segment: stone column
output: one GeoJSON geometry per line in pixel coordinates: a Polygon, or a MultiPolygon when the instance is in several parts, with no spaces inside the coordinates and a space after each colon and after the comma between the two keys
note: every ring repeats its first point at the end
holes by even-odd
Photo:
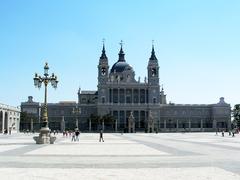
{"type": "Polygon", "coordinates": [[[109,88],[108,87],[109,93],[108,99],[109,98],[108,102],[111,103],[112,102],[111,99],[112,101],[111,97],[112,99],[112,94],[109,92],[111,92],[111,88],[109,88]]]}
{"type": "Polygon", "coordinates": [[[144,111],[144,128],[147,128],[147,117],[148,119],[146,111],[144,111]]]}
{"type": "Polygon", "coordinates": [[[158,131],[162,128],[160,128],[161,118],[160,113],[161,115],[160,109],[159,112],[158,116],[159,116],[158,122],[158,126],[156,127],[158,127],[157,131],[158,131]]]}
{"type": "Polygon", "coordinates": [[[126,92],[126,88],[124,88],[124,104],[126,104],[126,96],[127,98],[126,94],[127,90],[126,92]]]}
{"type": "Polygon", "coordinates": [[[176,123],[176,129],[178,133],[179,124],[179,120],[177,118],[176,123]]]}
{"type": "Polygon", "coordinates": [[[120,89],[118,87],[118,105],[120,102],[120,89]]]}
{"type": "Polygon", "coordinates": [[[91,117],[89,120],[89,131],[91,131],[91,117]]]}
{"type": "Polygon", "coordinates": [[[140,105],[140,89],[138,89],[138,102],[140,105]]]}
{"type": "Polygon", "coordinates": [[[117,118],[115,121],[115,131],[116,133],[118,129],[117,128],[117,118]]]}
{"type": "Polygon", "coordinates": [[[231,130],[231,115],[229,119],[227,122],[227,126],[228,130],[231,130]]]}
{"type": "Polygon", "coordinates": [[[110,88],[108,88],[106,98],[106,103],[108,103],[109,105],[110,101],[110,88]]]}
{"type": "Polygon", "coordinates": [[[191,120],[189,118],[189,130],[191,133],[191,120]]]}
{"type": "Polygon", "coordinates": [[[65,131],[65,123],[64,116],[62,116],[61,126],[61,130],[64,131],[65,131]]]}
{"type": "Polygon", "coordinates": [[[146,89],[144,89],[145,95],[145,105],[147,102],[147,96],[146,89]]]}
{"type": "Polygon", "coordinates": [[[112,88],[112,95],[111,93],[112,99],[112,104],[113,102],[113,94],[114,88],[112,88]]]}
{"type": "Polygon", "coordinates": [[[166,119],[164,119],[164,131],[166,131],[166,119]]]}
{"type": "Polygon", "coordinates": [[[126,127],[126,117],[127,119],[126,115],[126,111],[124,109],[123,113],[124,111],[124,130],[126,127]]]}
{"type": "Polygon", "coordinates": [[[17,126],[17,130],[18,134],[20,131],[20,117],[16,119],[17,124],[16,128],[17,126]]]}
{"type": "Polygon", "coordinates": [[[218,131],[217,122],[214,118],[213,123],[213,130],[215,130],[217,132],[218,131]]]}
{"type": "Polygon", "coordinates": [[[3,114],[2,119],[2,133],[4,133],[5,121],[5,111],[2,111],[3,114]]]}
{"type": "Polygon", "coordinates": [[[104,119],[102,122],[102,129],[104,132],[105,127],[104,129],[104,119]]]}
{"type": "Polygon", "coordinates": [[[115,131],[116,133],[118,129],[117,125],[118,125],[117,121],[120,120],[120,111],[116,111],[118,112],[118,117],[115,121],[115,131]]]}
{"type": "Polygon", "coordinates": [[[133,98],[134,94],[134,91],[132,87],[131,91],[131,95],[132,105],[134,102],[134,96],[133,98]]]}
{"type": "Polygon", "coordinates": [[[31,132],[33,132],[33,119],[31,117],[31,132]]]}
{"type": "Polygon", "coordinates": [[[140,124],[141,126],[140,122],[141,120],[140,115],[140,111],[138,111],[138,125],[139,129],[141,127],[140,124]]]}
{"type": "Polygon", "coordinates": [[[8,111],[6,111],[7,117],[5,117],[6,121],[5,127],[7,128],[5,128],[9,134],[9,115],[8,111]]]}

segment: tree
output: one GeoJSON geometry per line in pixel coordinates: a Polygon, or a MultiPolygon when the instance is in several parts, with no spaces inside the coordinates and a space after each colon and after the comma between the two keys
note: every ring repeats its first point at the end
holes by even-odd
{"type": "Polygon", "coordinates": [[[20,130],[28,129],[31,130],[29,129],[33,128],[33,130],[37,128],[35,127],[36,128],[32,127],[35,122],[35,124],[39,122],[37,122],[37,117],[30,113],[25,112],[21,112],[20,115],[20,130]]]}
{"type": "Polygon", "coordinates": [[[101,117],[103,118],[101,118],[105,125],[107,125],[111,126],[112,129],[115,121],[115,119],[111,114],[107,114],[103,116],[101,117]]]}
{"type": "Polygon", "coordinates": [[[90,117],[92,125],[95,130],[103,129],[104,128],[103,125],[104,122],[104,126],[107,127],[111,127],[111,129],[112,129],[115,122],[115,121],[114,117],[110,114],[106,114],[102,116],[99,116],[92,114],[91,113],[90,117]]]}
{"type": "Polygon", "coordinates": [[[115,119],[114,118],[111,114],[107,114],[103,116],[102,117],[102,121],[103,119],[104,123],[111,124],[113,124],[115,119]]]}
{"type": "Polygon", "coordinates": [[[27,122],[28,118],[29,118],[27,112],[21,112],[20,115],[20,121],[23,123],[27,122]]]}
{"type": "Polygon", "coordinates": [[[90,117],[91,122],[93,129],[98,130],[99,128],[100,125],[101,127],[101,117],[93,114],[91,114],[90,117]]]}
{"type": "Polygon", "coordinates": [[[29,116],[27,112],[21,112],[20,115],[20,130],[27,129],[29,128],[29,116]]]}
{"type": "Polygon", "coordinates": [[[233,119],[234,117],[233,122],[234,126],[237,126],[235,127],[240,128],[240,104],[236,104],[234,107],[233,112],[233,119]]]}
{"type": "Polygon", "coordinates": [[[95,124],[100,124],[100,120],[101,118],[99,116],[92,114],[91,113],[90,118],[92,123],[95,124]]]}

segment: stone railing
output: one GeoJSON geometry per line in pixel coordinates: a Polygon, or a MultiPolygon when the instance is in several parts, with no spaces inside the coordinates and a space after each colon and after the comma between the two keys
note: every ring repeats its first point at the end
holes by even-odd
{"type": "Polygon", "coordinates": [[[13,111],[20,112],[20,108],[18,107],[16,107],[4,104],[0,103],[0,110],[8,110],[13,111]]]}

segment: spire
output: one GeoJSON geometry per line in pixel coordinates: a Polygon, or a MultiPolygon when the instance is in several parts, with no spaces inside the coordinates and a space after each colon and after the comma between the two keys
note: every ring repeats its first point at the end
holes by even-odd
{"type": "Polygon", "coordinates": [[[122,48],[123,43],[122,39],[120,43],[121,47],[120,50],[118,56],[119,54],[119,58],[118,62],[125,62],[125,56],[124,58],[125,55],[122,48]]]}
{"type": "Polygon", "coordinates": [[[164,90],[163,85],[162,83],[161,94],[164,95],[164,90]]]}
{"type": "Polygon", "coordinates": [[[154,44],[154,39],[152,42],[152,50],[150,60],[157,60],[157,59],[155,55],[154,44]]]}
{"type": "Polygon", "coordinates": [[[107,57],[105,51],[105,42],[104,44],[105,40],[104,38],[103,40],[103,44],[102,53],[100,59],[107,59],[107,57]]]}
{"type": "Polygon", "coordinates": [[[81,89],[79,85],[78,94],[82,93],[81,92],[81,89]]]}

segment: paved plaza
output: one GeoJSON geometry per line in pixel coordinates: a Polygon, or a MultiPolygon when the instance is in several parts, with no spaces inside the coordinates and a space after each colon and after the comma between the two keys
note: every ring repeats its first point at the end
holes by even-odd
{"type": "Polygon", "coordinates": [[[0,178],[5,180],[8,179],[14,180],[18,179],[25,180],[37,180],[41,179],[62,180],[69,179],[73,180],[86,179],[97,179],[101,180],[112,179],[160,179],[167,180],[171,179],[178,180],[210,180],[214,179],[240,180],[240,135],[238,134],[234,137],[228,136],[227,132],[223,138],[220,134],[210,133],[170,133],[148,134],[143,133],[127,134],[104,134],[104,138],[105,142],[98,142],[99,134],[81,133],[79,142],[71,142],[71,137],[63,137],[62,134],[58,134],[56,143],[53,145],[36,145],[32,138],[34,135],[26,134],[0,135],[0,178]]]}

